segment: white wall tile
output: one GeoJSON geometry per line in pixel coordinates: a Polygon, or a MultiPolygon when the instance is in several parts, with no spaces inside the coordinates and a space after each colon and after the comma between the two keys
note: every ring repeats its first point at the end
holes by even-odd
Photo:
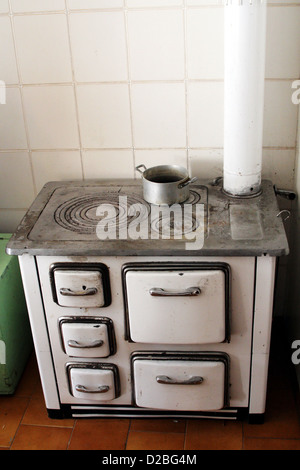
{"type": "Polygon", "coordinates": [[[284,187],[292,189],[294,186],[294,172],[295,150],[277,149],[263,149],[263,160],[262,177],[270,180],[279,187],[284,187]]]}
{"type": "Polygon", "coordinates": [[[65,9],[65,4],[64,0],[11,0],[12,8],[13,12],[27,12],[48,11],[61,11],[65,9]]]}
{"type": "Polygon", "coordinates": [[[28,127],[31,148],[36,149],[51,149],[78,148],[79,144],[78,137],[78,131],[76,119],[76,111],[75,106],[74,91],[72,86],[58,86],[38,86],[32,87],[28,86],[23,89],[26,118],[28,127]]]}
{"type": "Polygon", "coordinates": [[[74,10],[85,9],[97,9],[108,8],[110,9],[115,8],[119,8],[123,7],[123,0],[68,0],[68,6],[69,8],[74,10]]]}
{"type": "Polygon", "coordinates": [[[9,5],[8,0],[0,0],[0,13],[8,13],[9,11],[9,5]]]}
{"type": "Polygon", "coordinates": [[[155,83],[153,84],[134,84],[132,87],[132,101],[133,119],[134,141],[135,147],[140,148],[177,148],[186,146],[186,131],[185,108],[185,91],[184,84],[178,83],[167,84],[163,83],[155,83]]]}
{"type": "Polygon", "coordinates": [[[117,178],[133,178],[134,171],[133,168],[133,154],[132,150],[87,150],[83,152],[83,161],[84,175],[85,179],[94,179],[117,178]]]}
{"type": "Polygon", "coordinates": [[[264,126],[264,147],[295,147],[297,135],[297,118],[298,108],[291,100],[293,90],[291,89],[292,82],[288,81],[267,81],[265,88],[265,103],[264,126]]]}
{"type": "Polygon", "coordinates": [[[201,9],[189,9],[187,12],[187,55],[188,77],[191,79],[222,79],[224,75],[224,13],[223,9],[217,8],[203,8],[201,9]]]}
{"type": "Polygon", "coordinates": [[[127,148],[132,146],[129,96],[128,86],[124,84],[104,84],[102,85],[79,85],[77,88],[77,93],[82,144],[84,148],[127,148]]]}
{"type": "MultiPolygon", "coordinates": [[[[222,176],[223,167],[223,57],[223,0],[66,0],[11,0],[21,78],[20,86],[7,87],[7,105],[0,105],[0,187],[4,195],[4,202],[10,206],[0,210],[0,227],[10,228],[20,220],[33,195],[33,186],[22,106],[21,93],[24,97],[25,114],[30,144],[34,150],[31,155],[35,184],[38,189],[48,180],[81,179],[83,162],[85,178],[140,177],[134,170],[134,164],[144,163],[148,166],[166,163],[188,166],[192,175],[210,177],[222,176]],[[69,41],[65,11],[66,3],[70,13],[71,48],[74,56],[75,79],[81,83],[77,88],[78,107],[80,119],[78,124],[72,80],[69,41]],[[185,57],[187,66],[188,90],[186,109],[185,83],[185,57]],[[184,52],[184,12],[186,20],[186,48],[184,52]],[[130,62],[130,76],[128,77],[127,56],[130,62]],[[83,140],[79,141],[78,126],[83,140]],[[80,142],[83,146],[81,163],[80,142]],[[131,118],[133,123],[133,142],[132,137],[131,118]],[[13,157],[5,160],[4,155],[13,157]],[[12,174],[6,175],[12,167],[12,174]]],[[[300,78],[300,31],[299,24],[300,0],[269,0],[266,76],[273,79],[266,82],[263,175],[282,187],[291,187],[293,182],[298,105],[291,104],[292,82],[300,78]]],[[[8,0],[0,0],[0,79],[11,85],[19,85],[8,0]]]]}
{"type": "Polygon", "coordinates": [[[80,82],[115,81],[123,81],[128,79],[127,66],[126,38],[124,16],[122,12],[96,12],[92,13],[74,13],[70,15],[70,30],[75,76],[76,80],[80,82]]]}
{"type": "Polygon", "coordinates": [[[201,179],[202,178],[209,178],[213,179],[219,177],[223,175],[223,149],[189,149],[189,165],[192,176],[196,176],[201,179]]]}
{"type": "Polygon", "coordinates": [[[266,68],[266,78],[300,78],[300,8],[296,6],[292,7],[268,8],[268,14],[266,68]]]}
{"type": "Polygon", "coordinates": [[[1,59],[0,64],[0,80],[3,80],[7,84],[15,84],[19,82],[18,77],[14,46],[10,18],[6,16],[0,16],[0,55],[1,59]]]}
{"type": "Polygon", "coordinates": [[[44,184],[50,181],[81,180],[83,176],[82,174],[80,151],[57,151],[47,152],[32,152],[32,160],[35,182],[37,191],[40,191],[44,184]]]}
{"type": "Polygon", "coordinates": [[[182,6],[183,4],[183,0],[126,0],[126,4],[128,8],[134,7],[138,8],[147,7],[155,7],[176,6],[182,6]]]}
{"type": "Polygon", "coordinates": [[[54,14],[50,15],[41,15],[17,16],[14,18],[16,43],[21,75],[23,83],[51,83],[68,82],[72,81],[72,74],[68,35],[66,16],[63,14],[54,14]]]}
{"type": "Polygon", "coordinates": [[[4,210],[0,209],[0,232],[3,233],[14,233],[14,232],[18,226],[24,216],[26,212],[26,210],[4,210]]]}
{"type": "MultiPolygon", "coordinates": [[[[263,162],[262,177],[265,179],[269,179],[280,187],[286,187],[293,188],[295,150],[273,149],[263,149],[263,162]]],[[[213,179],[223,175],[223,149],[189,149],[189,165],[192,176],[204,177],[213,179]]]]}
{"type": "Polygon", "coordinates": [[[0,172],[1,176],[0,193],[0,208],[10,209],[11,208],[26,208],[33,202],[34,196],[33,182],[28,152],[19,152],[17,153],[0,153],[0,172]]]}
{"type": "Polygon", "coordinates": [[[224,117],[224,86],[222,82],[190,82],[188,86],[188,141],[190,147],[209,147],[216,148],[223,147],[224,117]]]}
{"type": "Polygon", "coordinates": [[[184,78],[184,43],[183,20],[183,14],[181,10],[144,10],[140,11],[128,11],[128,25],[131,79],[136,80],[175,80],[184,78]]]}
{"type": "Polygon", "coordinates": [[[300,4],[300,0],[288,0],[288,2],[285,1],[287,0],[267,0],[267,3],[270,4],[278,4],[276,5],[281,4],[283,6],[285,6],[285,3],[294,4],[300,4]]]}
{"type": "Polygon", "coordinates": [[[219,5],[224,5],[224,0],[186,0],[186,5],[189,6],[202,6],[219,5]]]}
{"type": "MultiPolygon", "coordinates": [[[[187,168],[187,151],[180,149],[159,149],[155,150],[135,150],[135,166],[143,164],[148,168],[155,166],[162,165],[178,165],[187,168]]],[[[141,177],[139,172],[136,170],[136,177],[137,179],[141,177]]]]}
{"type": "MultiPolygon", "coordinates": [[[[187,6],[205,6],[216,5],[223,6],[224,4],[224,0],[185,0],[187,6]]],[[[273,5],[271,4],[273,4],[285,6],[286,3],[291,4],[300,4],[300,0],[267,0],[267,4],[273,5]]]]}
{"type": "Polygon", "coordinates": [[[0,105],[0,141],[1,149],[27,149],[27,142],[23,114],[20,91],[18,88],[6,88],[6,104],[0,105]]]}

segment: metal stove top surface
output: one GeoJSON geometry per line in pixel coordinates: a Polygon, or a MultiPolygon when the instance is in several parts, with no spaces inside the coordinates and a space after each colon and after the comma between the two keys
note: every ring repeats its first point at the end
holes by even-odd
{"type": "MultiPolygon", "coordinates": [[[[162,234],[164,228],[160,223],[163,218],[164,207],[160,213],[143,199],[142,189],[140,185],[136,186],[124,185],[120,186],[98,185],[90,186],[60,187],[55,189],[40,216],[27,237],[31,240],[38,240],[42,241],[51,239],[75,241],[86,240],[93,241],[100,236],[99,224],[102,222],[103,231],[110,229],[110,239],[118,238],[119,232],[122,232],[123,239],[127,239],[127,228],[136,226],[138,230],[138,225],[147,222],[147,230],[149,236],[152,230],[162,234]]],[[[192,206],[200,202],[206,205],[207,197],[207,188],[196,185],[190,192],[190,196],[186,203],[192,206]]],[[[170,229],[170,239],[174,238],[174,223],[170,229]]],[[[185,233],[191,231],[193,227],[189,229],[187,225],[181,230],[185,233]]],[[[191,222],[195,220],[192,215],[191,222]]],[[[167,220],[167,212],[164,220],[167,220]]]]}
{"type": "Polygon", "coordinates": [[[30,208],[7,246],[7,253],[18,255],[25,253],[36,255],[68,255],[75,256],[110,255],[201,256],[259,256],[265,254],[280,256],[288,253],[288,245],[272,183],[268,181],[263,181],[261,195],[251,199],[241,199],[231,198],[223,193],[221,186],[212,186],[209,181],[201,181],[191,185],[190,198],[184,205],[166,206],[153,206],[144,201],[143,196],[142,184],[140,180],[92,180],[86,181],[51,182],[46,184],[30,208]]]}

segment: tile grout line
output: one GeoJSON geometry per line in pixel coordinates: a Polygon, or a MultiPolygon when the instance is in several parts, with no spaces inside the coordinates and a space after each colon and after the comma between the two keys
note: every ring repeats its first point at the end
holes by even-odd
{"type": "MultiPolygon", "coordinates": [[[[69,148],[32,148],[31,151],[32,153],[41,152],[72,152],[80,150],[80,147],[75,148],[69,148]]],[[[125,151],[132,150],[134,147],[81,147],[86,151],[125,151]]],[[[135,147],[136,150],[143,151],[152,151],[186,150],[186,147],[177,147],[135,147]]],[[[295,147],[287,146],[264,146],[262,150],[288,151],[295,150],[295,147]]],[[[213,147],[194,147],[190,146],[189,149],[191,150],[200,151],[219,150],[223,150],[223,147],[211,146],[213,147]]],[[[17,153],[28,152],[27,148],[18,149],[10,148],[5,149],[0,149],[0,153],[17,153]]]]}
{"type": "Polygon", "coordinates": [[[191,176],[191,172],[189,156],[189,106],[188,83],[188,51],[187,28],[187,12],[186,3],[184,0],[183,7],[183,36],[184,58],[184,78],[185,100],[185,121],[186,143],[186,168],[191,176]]]}
{"type": "Polygon", "coordinates": [[[77,423],[78,419],[75,419],[73,424],[72,431],[71,430],[69,441],[68,441],[66,450],[69,450],[69,448],[71,444],[73,436],[75,429],[75,427],[77,423]]]}
{"type": "Polygon", "coordinates": [[[26,397],[28,401],[23,413],[21,417],[18,425],[15,431],[14,435],[11,440],[9,448],[10,451],[13,444],[19,430],[21,425],[22,425],[22,421],[26,413],[30,403],[32,396],[32,394],[30,397],[26,397]]]}
{"type": "Polygon", "coordinates": [[[25,132],[27,145],[27,149],[29,161],[31,174],[34,194],[37,195],[37,187],[35,179],[34,169],[33,164],[31,148],[29,132],[25,109],[22,81],[22,77],[20,65],[15,31],[14,17],[12,9],[11,0],[8,0],[10,22],[12,35],[14,51],[17,72],[18,78],[18,86],[20,94],[20,97],[22,112],[23,123],[25,132]]]}
{"type": "MultiPolygon", "coordinates": [[[[138,433],[147,433],[152,434],[150,433],[157,434],[171,434],[178,435],[185,434],[185,431],[177,432],[179,431],[167,431],[155,430],[151,430],[145,429],[147,430],[140,429],[142,430],[135,430],[131,432],[138,433]]],[[[140,419],[138,418],[132,418],[135,419],[140,419]]],[[[126,419],[125,417],[124,419],[126,419]]]]}
{"type": "Polygon", "coordinates": [[[131,429],[132,419],[130,419],[128,428],[127,435],[126,437],[124,450],[127,450],[128,441],[131,429]]]}
{"type": "Polygon", "coordinates": [[[129,104],[130,119],[131,133],[132,148],[133,170],[133,178],[135,178],[136,155],[135,150],[136,150],[135,143],[134,129],[133,116],[132,91],[131,69],[130,48],[129,32],[128,19],[128,12],[125,0],[123,2],[123,15],[125,31],[126,60],[128,84],[129,104]]]}
{"type": "MultiPolygon", "coordinates": [[[[207,5],[200,4],[198,5],[190,5],[186,4],[183,0],[183,4],[179,5],[151,6],[132,7],[128,7],[126,4],[122,7],[104,8],[88,8],[84,9],[68,8],[72,13],[78,13],[99,12],[106,11],[110,12],[121,11],[125,8],[129,9],[130,11],[165,10],[176,10],[184,8],[184,4],[188,8],[192,10],[198,9],[198,10],[210,8],[223,8],[224,6],[221,2],[214,4],[207,3],[207,5]]],[[[17,16],[40,15],[59,14],[65,11],[57,9],[58,10],[51,10],[13,11],[13,15],[17,16]]],[[[291,8],[300,7],[300,3],[292,3],[288,1],[282,1],[279,3],[269,3],[267,8],[280,8],[285,7],[291,8]]],[[[8,14],[8,12],[1,12],[0,16],[4,16],[8,14]]]]}
{"type": "MultiPolygon", "coordinates": [[[[218,78],[214,77],[206,78],[193,78],[187,77],[183,79],[163,79],[125,80],[114,80],[106,81],[108,80],[96,81],[78,81],[74,76],[74,80],[62,82],[44,82],[40,83],[36,82],[21,83],[6,83],[6,88],[18,88],[53,87],[57,86],[66,87],[74,85],[87,86],[124,85],[128,85],[137,84],[142,85],[165,84],[185,84],[185,82],[190,83],[223,83],[225,78],[218,78]]],[[[278,82],[293,82],[299,80],[299,76],[289,77],[265,77],[265,82],[275,83],[278,82]]]]}
{"type": "Polygon", "coordinates": [[[186,449],[187,441],[188,425],[188,419],[186,419],[185,424],[184,438],[183,449],[184,450],[188,450],[186,449]]]}
{"type": "Polygon", "coordinates": [[[80,124],[79,115],[79,111],[77,95],[77,84],[75,80],[75,73],[73,53],[72,48],[70,28],[70,21],[68,5],[67,0],[64,0],[65,6],[65,15],[67,27],[67,31],[69,51],[70,61],[71,65],[72,79],[72,84],[76,116],[76,124],[79,142],[80,159],[81,167],[81,175],[83,180],[85,180],[85,176],[83,160],[83,155],[82,140],[80,124]]]}

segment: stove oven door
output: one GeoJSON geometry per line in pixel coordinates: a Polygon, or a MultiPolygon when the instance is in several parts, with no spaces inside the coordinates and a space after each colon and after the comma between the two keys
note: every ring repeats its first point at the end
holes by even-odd
{"type": "Polygon", "coordinates": [[[140,407],[169,410],[214,411],[222,409],[228,405],[228,386],[229,358],[227,354],[223,353],[137,353],[132,355],[132,372],[134,383],[134,403],[140,407]]]}
{"type": "Polygon", "coordinates": [[[128,265],[124,271],[124,283],[127,319],[127,340],[140,343],[169,344],[203,344],[220,343],[229,340],[229,278],[230,270],[227,264],[205,264],[184,265],[180,267],[172,266],[151,266],[140,268],[128,265]]]}

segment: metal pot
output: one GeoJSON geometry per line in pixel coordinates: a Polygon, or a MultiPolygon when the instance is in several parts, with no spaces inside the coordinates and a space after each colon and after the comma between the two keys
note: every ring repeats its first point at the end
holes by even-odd
{"type": "Polygon", "coordinates": [[[155,205],[171,205],[177,203],[184,203],[189,197],[189,187],[191,183],[195,182],[197,178],[190,178],[188,172],[185,168],[175,165],[163,165],[152,167],[147,169],[143,163],[135,168],[142,174],[143,180],[143,197],[148,202],[155,205]],[[144,171],[140,170],[144,167],[144,171]]]}

